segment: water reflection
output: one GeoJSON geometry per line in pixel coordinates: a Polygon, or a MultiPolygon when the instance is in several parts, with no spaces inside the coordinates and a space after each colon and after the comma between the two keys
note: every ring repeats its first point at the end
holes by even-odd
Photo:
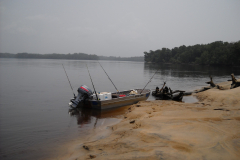
{"type": "Polygon", "coordinates": [[[72,116],[76,117],[77,121],[77,124],[81,127],[86,124],[94,123],[94,128],[95,128],[99,119],[116,118],[122,118],[123,116],[127,111],[129,107],[130,106],[126,106],[122,107],[116,108],[104,110],[100,110],[88,108],[70,108],[68,112],[70,116],[72,116]],[[94,122],[91,121],[94,120],[94,122]]]}
{"type": "Polygon", "coordinates": [[[214,76],[223,76],[229,75],[229,77],[231,73],[235,73],[233,74],[238,75],[240,74],[240,71],[238,67],[228,66],[207,66],[197,65],[179,64],[161,64],[145,63],[144,66],[145,71],[151,71],[156,70],[160,68],[160,71],[161,75],[171,76],[176,77],[187,77],[191,76],[196,77],[203,77],[211,75],[214,76]]]}
{"type": "Polygon", "coordinates": [[[209,81],[210,74],[213,78],[214,83],[217,84],[221,82],[224,82],[231,78],[230,73],[234,73],[237,78],[240,73],[239,67],[225,66],[204,66],[198,65],[176,64],[162,64],[144,63],[144,74],[149,76],[149,77],[155,73],[158,69],[158,71],[152,80],[152,81],[148,86],[148,88],[153,89],[154,89],[158,86],[162,86],[163,82],[167,82],[168,87],[169,87],[173,90],[181,90],[186,91],[186,92],[195,90],[205,86],[208,86],[205,82],[209,81]]]}

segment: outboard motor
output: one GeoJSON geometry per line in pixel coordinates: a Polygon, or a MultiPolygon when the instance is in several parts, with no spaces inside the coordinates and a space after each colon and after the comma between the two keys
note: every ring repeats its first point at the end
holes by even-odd
{"type": "Polygon", "coordinates": [[[93,94],[91,90],[92,89],[90,89],[85,85],[83,85],[78,88],[78,93],[77,97],[75,97],[69,101],[71,101],[69,104],[71,107],[76,108],[81,101],[84,103],[87,99],[91,99],[94,97],[92,96],[93,94]]]}

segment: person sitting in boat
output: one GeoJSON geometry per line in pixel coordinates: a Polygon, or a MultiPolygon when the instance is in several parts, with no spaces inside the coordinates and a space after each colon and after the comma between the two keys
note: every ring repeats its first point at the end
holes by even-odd
{"type": "Polygon", "coordinates": [[[167,86],[165,86],[165,88],[163,90],[163,94],[168,94],[169,90],[167,86]]]}
{"type": "Polygon", "coordinates": [[[159,87],[156,87],[155,93],[156,95],[159,91],[159,87]]]}

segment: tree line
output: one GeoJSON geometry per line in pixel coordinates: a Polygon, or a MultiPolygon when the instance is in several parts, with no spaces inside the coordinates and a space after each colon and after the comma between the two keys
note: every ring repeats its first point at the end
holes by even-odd
{"type": "Polygon", "coordinates": [[[231,42],[231,43],[220,41],[216,41],[208,44],[198,44],[191,46],[187,46],[183,45],[179,47],[171,48],[173,49],[164,48],[154,51],[150,50],[150,52],[144,52],[144,58],[145,62],[160,63],[180,63],[191,64],[212,65],[239,65],[240,63],[240,41],[236,42],[231,42]]]}
{"type": "Polygon", "coordinates": [[[98,56],[94,54],[94,55],[82,53],[64,54],[59,54],[55,53],[51,54],[43,54],[29,53],[23,52],[25,53],[19,53],[15,54],[9,53],[0,53],[0,58],[21,58],[38,59],[62,59],[79,60],[106,60],[123,61],[144,61],[144,57],[126,57],[104,56],[98,56]]]}
{"type": "Polygon", "coordinates": [[[51,54],[44,54],[28,53],[19,53],[15,54],[9,53],[0,53],[0,58],[22,58],[39,59],[64,59],[81,60],[97,60],[99,59],[97,55],[91,55],[83,53],[65,54],[59,54],[55,53],[51,54]]]}

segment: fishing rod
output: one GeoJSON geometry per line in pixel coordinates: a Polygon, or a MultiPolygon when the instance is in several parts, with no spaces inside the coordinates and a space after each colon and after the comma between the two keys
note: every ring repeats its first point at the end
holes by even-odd
{"type": "Polygon", "coordinates": [[[99,100],[94,86],[90,73],[88,68],[87,64],[86,64],[89,75],[90,79],[91,79],[92,85],[94,89],[95,95],[96,93],[97,100],[99,100]]]}
{"type": "Polygon", "coordinates": [[[71,84],[66,71],[63,64],[62,65],[68,80],[73,93],[75,99],[75,97],[76,97],[71,84]]]}
{"type": "Polygon", "coordinates": [[[140,93],[140,95],[145,88],[151,81],[154,76],[160,69],[160,67],[153,75],[146,85],[145,86],[140,93]]]}
{"type": "Polygon", "coordinates": [[[108,75],[102,66],[99,61],[98,62],[103,70],[104,70],[105,73],[108,77],[111,82],[114,86],[118,93],[119,91],[118,90],[108,75]]]}

